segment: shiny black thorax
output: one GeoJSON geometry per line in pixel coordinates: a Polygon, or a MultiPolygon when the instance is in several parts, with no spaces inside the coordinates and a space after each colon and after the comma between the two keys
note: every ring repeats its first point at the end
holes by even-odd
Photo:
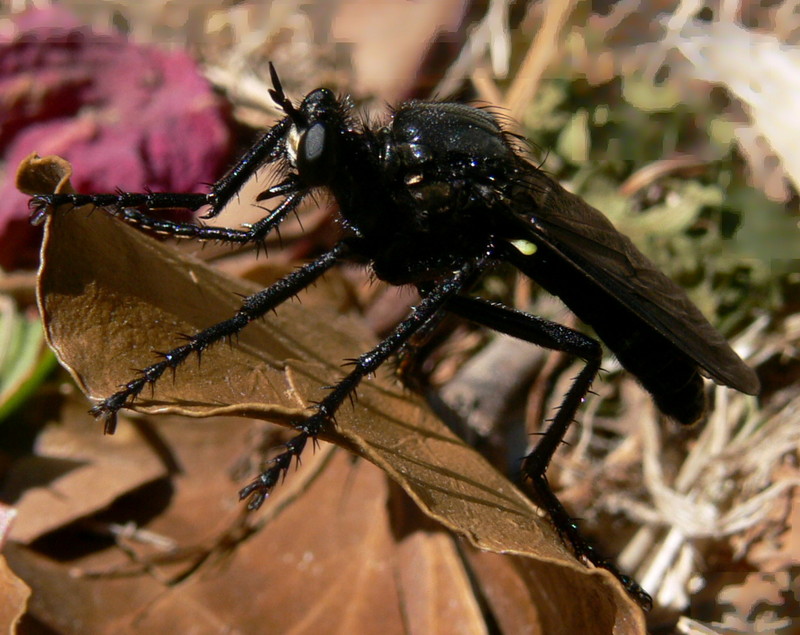
{"type": "MultiPolygon", "coordinates": [[[[344,227],[356,251],[368,260],[377,277],[392,284],[420,283],[450,274],[467,260],[478,258],[489,253],[507,215],[515,177],[521,161],[506,135],[489,112],[461,104],[411,101],[399,106],[387,124],[375,130],[355,124],[341,108],[321,113],[328,117],[326,134],[337,131],[329,149],[335,156],[326,160],[327,178],[318,184],[325,186],[336,200],[344,227]]],[[[302,179],[305,175],[301,159],[296,165],[302,179]]]]}

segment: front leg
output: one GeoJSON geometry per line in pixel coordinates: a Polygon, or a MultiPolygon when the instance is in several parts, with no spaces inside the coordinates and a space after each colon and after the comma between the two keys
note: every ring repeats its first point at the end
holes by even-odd
{"type": "MultiPolygon", "coordinates": [[[[308,193],[307,189],[301,186],[294,175],[289,175],[285,180],[262,193],[257,200],[265,200],[285,195],[284,200],[264,218],[244,229],[210,226],[201,224],[176,222],[155,217],[140,210],[171,209],[185,209],[194,211],[214,200],[211,194],[188,194],[148,192],[144,193],[119,192],[111,194],[45,194],[33,196],[29,203],[32,212],[31,223],[40,224],[48,213],[63,205],[72,208],[90,205],[98,208],[132,226],[166,236],[242,244],[262,241],[270,231],[283,221],[287,215],[296,209],[308,193]]],[[[217,215],[209,213],[204,218],[217,215]]]]}

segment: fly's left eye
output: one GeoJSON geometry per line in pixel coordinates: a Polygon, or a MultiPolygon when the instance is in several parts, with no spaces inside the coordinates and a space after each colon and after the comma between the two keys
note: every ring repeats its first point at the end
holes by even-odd
{"type": "Polygon", "coordinates": [[[320,160],[324,152],[326,131],[323,123],[317,122],[310,127],[303,136],[300,145],[300,160],[304,163],[314,163],[320,160]]]}
{"type": "Polygon", "coordinates": [[[332,170],[332,161],[335,153],[332,147],[332,142],[324,122],[314,122],[303,134],[299,143],[297,157],[297,168],[300,173],[309,184],[318,185],[324,184],[329,180],[332,170]]]}

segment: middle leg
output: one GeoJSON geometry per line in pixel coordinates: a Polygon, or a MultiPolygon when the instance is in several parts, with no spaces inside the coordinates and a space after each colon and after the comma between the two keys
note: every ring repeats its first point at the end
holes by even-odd
{"type": "Polygon", "coordinates": [[[353,396],[362,379],[375,371],[392,355],[396,353],[412,339],[414,335],[435,319],[447,302],[471,284],[474,274],[486,266],[484,261],[476,261],[465,266],[448,279],[427,289],[422,298],[410,315],[397,325],[390,334],[374,348],[353,361],[353,368],[345,377],[332,387],[330,392],[314,406],[315,411],[311,416],[295,425],[298,434],[286,443],[284,451],[271,460],[269,466],[253,481],[239,492],[240,499],[249,498],[248,509],[259,509],[272,489],[291,466],[292,460],[299,457],[309,439],[314,440],[326,426],[333,422],[337,411],[344,401],[353,396]]]}

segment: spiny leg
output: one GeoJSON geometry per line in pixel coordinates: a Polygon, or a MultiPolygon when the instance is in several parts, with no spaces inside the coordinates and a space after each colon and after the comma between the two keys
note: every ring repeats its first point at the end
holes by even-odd
{"type": "Polygon", "coordinates": [[[282,182],[269,188],[258,197],[259,201],[285,195],[284,200],[264,218],[244,229],[210,226],[188,222],[184,223],[158,218],[141,211],[141,209],[184,209],[195,210],[208,203],[208,195],[203,194],[147,193],[118,192],[113,194],[57,194],[37,195],[31,198],[32,220],[34,224],[40,223],[48,212],[60,206],[78,207],[89,205],[103,209],[107,213],[137,228],[173,237],[241,244],[260,241],[290,213],[295,210],[308,193],[291,175],[282,182]]]}
{"type": "Polygon", "coordinates": [[[131,404],[146,386],[154,384],[167,369],[175,369],[193,353],[201,353],[214,343],[236,334],[251,322],[278,306],[312,283],[347,253],[347,245],[341,242],[331,250],[311,262],[287,275],[263,290],[248,297],[244,300],[240,309],[233,317],[210,327],[188,338],[187,343],[161,355],[162,361],[145,368],[137,378],[123,385],[122,389],[100,402],[92,408],[91,412],[94,416],[103,418],[106,433],[111,434],[115,429],[117,412],[122,408],[131,404]]]}
{"type": "Polygon", "coordinates": [[[212,209],[202,218],[212,218],[218,215],[229,201],[234,197],[261,166],[272,163],[284,153],[284,139],[291,125],[289,118],[284,118],[270,129],[212,186],[208,203],[212,209]]]}
{"type": "Polygon", "coordinates": [[[353,395],[357,387],[364,377],[374,372],[392,355],[398,351],[421,329],[437,316],[447,301],[471,283],[472,275],[486,267],[486,262],[482,260],[468,264],[447,280],[428,289],[410,315],[401,322],[372,350],[363,354],[352,363],[354,367],[342,380],[337,383],[325,397],[314,406],[315,412],[309,417],[295,426],[299,433],[285,444],[285,450],[270,461],[269,467],[239,493],[241,499],[249,498],[248,508],[254,510],[260,507],[272,489],[289,468],[293,460],[300,456],[309,439],[314,440],[325,427],[334,421],[336,412],[345,400],[353,395]]]}
{"type": "Polygon", "coordinates": [[[522,460],[522,474],[529,479],[539,499],[549,514],[557,530],[565,541],[571,544],[578,558],[584,558],[596,566],[606,569],[619,579],[628,593],[647,609],[652,608],[652,598],[630,577],[621,572],[615,563],[599,554],[584,538],[575,522],[569,515],[550,487],[546,476],[546,472],[555,452],[561,444],[580,406],[600,368],[602,356],[602,349],[597,341],[569,328],[526,313],[478,299],[459,296],[449,299],[446,309],[470,320],[495,330],[549,349],[561,351],[582,358],[587,364],[577,376],[558,409],[555,416],[534,450],[522,460]]]}
{"type": "Polygon", "coordinates": [[[242,244],[262,241],[270,231],[282,222],[288,214],[295,210],[306,195],[306,191],[297,191],[290,194],[273,210],[266,216],[255,223],[243,229],[202,225],[191,223],[178,223],[153,217],[134,208],[127,208],[109,212],[114,216],[135,227],[168,236],[201,240],[211,240],[227,243],[237,243],[242,244]]]}
{"type": "MultiPolygon", "coordinates": [[[[32,198],[33,210],[70,204],[74,206],[93,204],[99,207],[112,206],[123,206],[157,208],[176,208],[196,210],[205,205],[209,206],[210,210],[203,218],[212,218],[218,215],[240,190],[251,176],[263,165],[274,162],[284,152],[283,141],[291,123],[286,117],[270,129],[217,181],[212,185],[208,193],[183,194],[165,193],[127,193],[121,192],[106,194],[87,195],[75,194],[59,194],[39,195],[32,198]]],[[[38,219],[35,214],[34,222],[38,219]]]]}

